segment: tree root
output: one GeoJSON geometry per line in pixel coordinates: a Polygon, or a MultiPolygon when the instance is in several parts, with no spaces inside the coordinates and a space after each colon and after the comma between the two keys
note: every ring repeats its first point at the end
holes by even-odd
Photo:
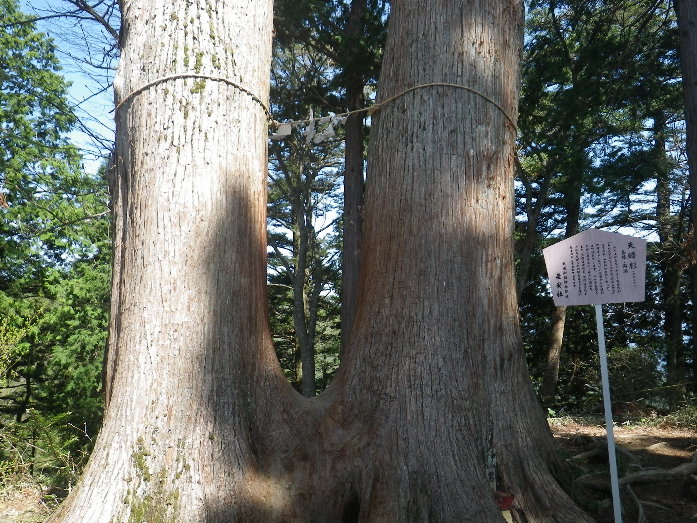
{"type": "MultiPolygon", "coordinates": [[[[602,438],[595,438],[591,449],[588,450],[574,456],[570,459],[577,460],[586,460],[594,458],[601,458],[607,461],[608,457],[607,440],[603,436],[602,438]]],[[[617,453],[625,456],[631,467],[632,466],[637,466],[640,461],[640,458],[626,449],[618,445],[615,448],[617,453]]]]}
{"type": "Polygon", "coordinates": [[[646,483],[677,480],[689,477],[697,472],[697,463],[684,463],[671,469],[651,468],[641,470],[627,474],[620,479],[620,485],[627,485],[637,483],[646,483]]]}
{"type": "Polygon", "coordinates": [[[630,485],[626,485],[625,489],[634,503],[636,507],[637,513],[637,523],[647,523],[647,521],[644,510],[642,501],[638,499],[636,495],[630,485]]]}
{"type": "MultiPolygon", "coordinates": [[[[665,506],[652,502],[639,499],[631,485],[638,484],[682,480],[684,481],[684,492],[689,493],[697,483],[697,455],[690,461],[669,469],[657,468],[644,468],[639,465],[640,458],[625,449],[617,447],[618,453],[624,455],[633,469],[620,478],[619,482],[621,487],[635,507],[637,518],[637,523],[647,523],[644,507],[653,507],[665,510],[669,510],[665,506]]],[[[578,477],[574,482],[576,486],[585,491],[590,490],[610,492],[611,486],[607,472],[594,472],[578,477]]],[[[597,458],[607,461],[607,449],[604,438],[599,438],[590,449],[574,456],[572,460],[587,460],[597,458]]]]}
{"type": "MultiPolygon", "coordinates": [[[[697,480],[697,463],[685,463],[671,469],[651,468],[641,469],[635,472],[631,472],[623,476],[619,481],[621,486],[625,486],[638,483],[647,483],[678,480],[683,479],[690,485],[694,484],[697,480]]],[[[581,476],[575,480],[576,484],[584,488],[606,491],[610,489],[610,482],[605,480],[597,481],[597,478],[605,478],[607,474],[604,472],[599,473],[592,473],[581,476]]]]}

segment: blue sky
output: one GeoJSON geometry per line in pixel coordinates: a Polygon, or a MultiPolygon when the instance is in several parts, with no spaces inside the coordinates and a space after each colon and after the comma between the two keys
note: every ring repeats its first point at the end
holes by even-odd
{"type": "MultiPolygon", "coordinates": [[[[69,19],[54,18],[37,22],[38,29],[51,37],[57,46],[59,58],[63,67],[62,74],[71,84],[69,92],[69,101],[76,108],[76,112],[84,129],[77,129],[70,134],[70,140],[82,149],[85,167],[88,172],[94,173],[102,163],[104,155],[108,153],[106,147],[113,139],[114,130],[113,113],[113,94],[110,84],[111,71],[89,67],[84,61],[89,60],[96,61],[107,47],[110,40],[106,32],[100,31],[97,23],[85,23],[81,24],[69,19]]],[[[41,16],[53,11],[68,10],[71,6],[63,0],[20,0],[20,7],[25,14],[41,16]]]]}

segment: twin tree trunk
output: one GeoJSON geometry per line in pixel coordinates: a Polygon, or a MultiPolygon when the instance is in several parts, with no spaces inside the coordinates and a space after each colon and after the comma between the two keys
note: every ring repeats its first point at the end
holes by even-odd
{"type": "Polygon", "coordinates": [[[193,71],[238,83],[264,101],[268,96],[272,0],[191,0],[174,2],[122,0],[122,59],[117,78],[117,178],[115,195],[116,246],[111,335],[107,365],[109,399],[104,425],[82,481],[52,519],[72,522],[143,521],[501,521],[493,490],[513,492],[518,521],[591,521],[569,499],[551,474],[556,464],[550,435],[531,388],[519,338],[512,259],[514,129],[504,112],[516,119],[523,0],[395,0],[393,6],[379,94],[381,101],[415,86],[436,82],[462,85],[479,93],[452,87],[426,87],[404,94],[375,114],[370,148],[362,274],[351,347],[330,387],[319,398],[305,398],[294,392],[282,374],[270,341],[265,293],[266,117],[262,106],[249,94],[224,81],[174,78],[127,95],[164,76],[193,71]]]}

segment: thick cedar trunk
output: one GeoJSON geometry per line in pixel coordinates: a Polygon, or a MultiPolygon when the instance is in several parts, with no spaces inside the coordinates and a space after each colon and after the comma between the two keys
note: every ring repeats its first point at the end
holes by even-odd
{"type": "MultiPolygon", "coordinates": [[[[83,481],[53,520],[72,522],[133,521],[501,521],[493,495],[496,488],[514,493],[517,521],[590,521],[559,487],[550,470],[557,465],[551,437],[529,381],[518,330],[512,251],[512,175],[515,131],[503,111],[516,118],[523,1],[396,0],[393,9],[380,93],[381,101],[419,84],[440,82],[457,83],[484,95],[450,87],[428,87],[403,95],[376,115],[371,154],[360,298],[351,347],[330,388],[313,400],[293,393],[275,361],[266,323],[264,253],[264,113],[254,99],[223,83],[208,81],[201,92],[192,81],[174,80],[143,91],[118,111],[119,176],[124,190],[117,211],[121,219],[120,286],[113,312],[119,321],[110,344],[117,345],[111,398],[104,425],[83,481]]],[[[242,83],[264,100],[267,93],[268,41],[258,38],[270,28],[270,3],[235,1],[200,4],[123,2],[124,46],[118,85],[119,98],[152,79],[172,73],[186,49],[219,50],[220,74],[242,83]],[[163,40],[161,31],[172,24],[177,28],[163,40]]]]}
{"type": "Polygon", "coordinates": [[[115,82],[117,144],[114,207],[116,229],[114,285],[107,377],[108,407],[102,429],[80,486],[65,502],[53,520],[73,522],[142,521],[234,521],[246,513],[257,513],[251,503],[265,488],[256,480],[249,426],[254,420],[248,403],[254,399],[250,378],[265,362],[282,383],[268,333],[265,292],[265,191],[267,118],[261,105],[249,94],[225,82],[199,79],[169,79],[148,87],[130,98],[129,94],[151,82],[178,73],[200,73],[224,78],[243,86],[263,101],[268,99],[272,1],[150,1],[122,0],[121,59],[115,82]]]}
{"type": "MultiPolygon", "coordinates": [[[[353,323],[356,316],[360,267],[364,183],[363,112],[348,116],[345,127],[344,209],[342,263],[341,324],[341,339],[342,357],[346,357],[353,323]]],[[[360,73],[360,68],[354,57],[349,57],[346,68],[346,96],[349,110],[360,109],[363,104],[364,79],[360,73]]],[[[361,19],[366,9],[365,0],[353,0],[345,35],[349,39],[359,39],[361,28],[361,19]]]]}
{"type": "MultiPolygon", "coordinates": [[[[499,488],[513,492],[529,521],[587,521],[558,486],[548,471],[554,460],[551,439],[528,378],[518,330],[512,247],[513,172],[515,132],[503,111],[478,94],[450,87],[427,87],[398,98],[377,114],[371,133],[358,311],[349,353],[328,393],[341,395],[328,412],[343,427],[351,425],[350,446],[358,464],[347,472],[360,509],[359,520],[431,521],[493,521],[500,517],[488,477],[493,471],[499,488]]],[[[380,101],[413,87],[434,82],[456,83],[478,91],[516,118],[523,2],[506,0],[469,3],[450,0],[406,0],[394,2],[380,83],[380,101]]]]}

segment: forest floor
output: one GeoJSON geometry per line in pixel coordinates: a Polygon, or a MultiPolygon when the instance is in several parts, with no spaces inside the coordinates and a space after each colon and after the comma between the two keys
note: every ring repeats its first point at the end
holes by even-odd
{"type": "Polygon", "coordinates": [[[51,511],[51,506],[55,506],[55,504],[44,500],[44,496],[41,487],[27,478],[21,478],[4,478],[2,491],[0,489],[0,523],[12,523],[16,522],[27,523],[38,523],[44,521],[51,511]]]}
{"type": "MultiPolygon", "coordinates": [[[[623,487],[624,523],[697,523],[697,431],[684,429],[667,424],[624,423],[615,425],[614,431],[619,457],[620,476],[636,475],[630,485],[633,495],[623,487]],[[639,515],[639,500],[644,514],[643,521],[639,515]]],[[[566,461],[572,465],[575,478],[571,487],[577,501],[601,523],[613,521],[604,424],[601,418],[551,418],[549,422],[560,452],[566,461]]],[[[47,500],[39,487],[29,479],[13,481],[3,478],[0,494],[0,523],[37,523],[45,520],[55,503],[47,500]]]]}
{"type": "MultiPolygon", "coordinates": [[[[619,476],[624,477],[631,490],[622,486],[623,523],[697,523],[697,430],[688,430],[665,423],[625,423],[616,424],[613,430],[617,447],[619,476]]],[[[612,505],[604,421],[600,418],[552,418],[549,423],[561,454],[573,468],[575,478],[572,488],[576,501],[593,515],[601,523],[614,522],[612,505]]]]}

